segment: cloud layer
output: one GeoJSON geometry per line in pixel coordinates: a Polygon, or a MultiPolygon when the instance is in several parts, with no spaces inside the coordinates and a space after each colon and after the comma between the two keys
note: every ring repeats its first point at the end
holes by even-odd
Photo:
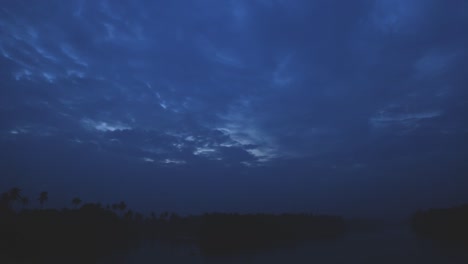
{"type": "MultiPolygon", "coordinates": [[[[285,208],[299,209],[314,206],[335,209],[331,204],[345,201],[344,197],[359,199],[360,179],[365,179],[365,196],[407,174],[408,166],[460,160],[466,153],[468,126],[465,121],[468,111],[466,83],[468,37],[463,33],[468,25],[467,4],[441,1],[293,1],[136,1],[128,2],[75,0],[71,1],[49,1],[47,5],[20,1],[4,4],[0,10],[0,143],[3,147],[2,154],[9,161],[4,164],[5,183],[20,184],[32,181],[34,187],[61,176],[38,177],[23,167],[40,168],[43,174],[55,174],[52,160],[72,165],[78,152],[101,161],[93,165],[109,173],[124,171],[132,175],[137,171],[146,177],[154,173],[182,175],[179,184],[156,177],[146,181],[148,185],[170,186],[201,197],[215,196],[227,188],[235,188],[223,196],[227,208],[237,208],[244,202],[237,194],[251,194],[254,190],[264,189],[263,197],[275,197],[283,192],[291,196],[285,201],[258,199],[258,204],[283,204],[285,208]],[[47,161],[36,161],[36,147],[47,153],[47,161]],[[390,159],[396,173],[370,176],[389,167],[390,159]],[[334,201],[322,206],[304,200],[319,198],[334,201]],[[202,187],[198,190],[188,190],[194,176],[202,187]],[[318,196],[307,196],[311,191],[302,187],[306,182],[318,196]],[[325,189],[338,194],[330,199],[325,189]],[[321,175],[329,175],[330,180],[323,180],[321,175]]],[[[442,174],[425,177],[419,172],[410,175],[416,181],[438,182],[442,174]]],[[[71,175],[62,184],[72,186],[84,176],[71,175]]],[[[141,186],[145,180],[132,181],[132,176],[121,173],[121,177],[135,186],[141,186]]],[[[405,193],[408,186],[418,186],[411,179],[395,188],[405,193]]],[[[107,178],[96,176],[96,187],[107,178]]],[[[421,184],[421,194],[432,185],[421,184]]],[[[176,207],[179,200],[166,198],[176,207]]]]}

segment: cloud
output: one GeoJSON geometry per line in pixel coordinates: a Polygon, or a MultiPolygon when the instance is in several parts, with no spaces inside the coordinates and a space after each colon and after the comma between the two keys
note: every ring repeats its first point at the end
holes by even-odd
{"type": "Polygon", "coordinates": [[[31,80],[32,73],[31,71],[27,69],[24,69],[20,71],[15,73],[14,76],[15,76],[15,80],[23,80],[21,79],[31,80]]]}
{"type": "Polygon", "coordinates": [[[457,53],[455,52],[446,53],[438,52],[431,52],[426,54],[416,61],[415,66],[416,78],[421,79],[433,79],[446,72],[450,70],[451,67],[455,62],[457,58],[457,53]]]}
{"type": "Polygon", "coordinates": [[[143,161],[151,163],[154,163],[156,161],[154,159],[146,157],[145,158],[144,156],[143,161]]]}
{"type": "Polygon", "coordinates": [[[29,128],[25,128],[23,127],[21,128],[16,128],[9,131],[10,134],[15,135],[21,134],[25,134],[29,132],[28,129],[29,128]]]}
{"type": "Polygon", "coordinates": [[[273,84],[279,86],[284,86],[290,84],[293,80],[291,74],[287,69],[287,67],[291,60],[291,56],[288,56],[283,59],[280,62],[275,70],[273,74],[273,84]]]}
{"type": "Polygon", "coordinates": [[[427,10],[427,6],[430,6],[432,1],[424,1],[418,0],[414,1],[392,0],[379,0],[374,2],[373,19],[376,27],[385,33],[404,33],[401,31],[406,31],[421,19],[423,19],[424,11],[427,10]]]}
{"type": "Polygon", "coordinates": [[[231,12],[235,27],[241,30],[248,24],[249,20],[249,10],[245,1],[230,1],[231,7],[231,12]]]}
{"type": "Polygon", "coordinates": [[[392,133],[402,135],[414,134],[415,133],[422,128],[427,130],[427,123],[434,123],[434,119],[440,119],[444,115],[443,111],[439,110],[428,111],[414,112],[409,112],[403,108],[399,107],[394,107],[392,108],[387,108],[387,110],[382,110],[372,117],[371,117],[369,121],[374,131],[381,131],[383,130],[392,133]],[[422,125],[426,124],[426,126],[422,125]]]}
{"type": "MultiPolygon", "coordinates": [[[[463,146],[466,133],[467,96],[465,75],[468,39],[463,33],[468,23],[463,7],[429,1],[338,1],[261,1],[193,1],[182,4],[174,2],[56,1],[49,9],[39,8],[40,3],[31,3],[26,13],[19,4],[5,3],[0,11],[1,40],[0,45],[0,117],[0,142],[5,158],[14,144],[24,144],[24,150],[47,152],[49,143],[56,147],[49,156],[50,160],[70,158],[70,164],[76,164],[75,152],[99,160],[101,170],[118,166],[123,180],[135,181],[124,174],[134,175],[137,170],[155,182],[147,186],[157,186],[159,178],[153,176],[155,172],[191,175],[184,180],[199,180],[220,190],[234,182],[241,186],[249,186],[255,178],[262,179],[259,186],[270,182],[271,194],[285,188],[292,194],[304,186],[321,186],[324,190],[343,185],[360,190],[359,177],[378,177],[371,170],[379,165],[379,159],[393,158],[399,165],[401,153],[417,156],[432,144],[411,144],[415,142],[457,142],[463,146]],[[290,185],[282,184],[290,178],[290,185]]],[[[17,155],[16,165],[23,159],[34,159],[38,156],[17,155]]]]}
{"type": "Polygon", "coordinates": [[[56,78],[56,76],[54,74],[46,72],[43,72],[42,75],[48,82],[53,83],[55,82],[56,78]]]}
{"type": "Polygon", "coordinates": [[[211,156],[216,153],[216,149],[207,147],[197,147],[193,153],[195,155],[210,156],[211,156]]]}
{"type": "Polygon", "coordinates": [[[165,159],[160,162],[164,164],[168,164],[179,165],[186,164],[186,161],[182,160],[170,159],[165,159]]]}
{"type": "Polygon", "coordinates": [[[410,122],[414,121],[417,122],[418,120],[429,119],[441,116],[443,112],[437,111],[431,111],[427,112],[414,113],[398,114],[382,114],[379,116],[370,119],[375,124],[380,124],[398,122],[410,122]]]}
{"type": "Polygon", "coordinates": [[[96,121],[88,119],[83,119],[81,122],[85,128],[91,129],[95,129],[96,131],[103,132],[107,132],[122,131],[129,130],[133,129],[130,126],[123,124],[119,122],[110,123],[102,121],[96,121]]]}
{"type": "Polygon", "coordinates": [[[229,137],[238,146],[249,146],[246,151],[257,158],[258,160],[263,162],[268,161],[281,155],[273,137],[267,133],[260,127],[256,123],[255,115],[252,115],[249,101],[242,101],[238,104],[234,104],[230,110],[225,114],[221,115],[221,122],[217,128],[221,132],[229,137]]]}
{"type": "Polygon", "coordinates": [[[62,43],[60,48],[63,53],[76,64],[84,67],[88,67],[89,64],[81,57],[76,53],[76,52],[71,46],[64,43],[62,43]]]}

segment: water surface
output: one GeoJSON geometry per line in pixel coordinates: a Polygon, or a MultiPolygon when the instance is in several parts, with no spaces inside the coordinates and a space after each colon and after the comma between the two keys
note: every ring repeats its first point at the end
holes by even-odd
{"type": "Polygon", "coordinates": [[[203,256],[195,245],[174,245],[147,243],[137,249],[114,256],[101,262],[102,264],[119,263],[123,264],[132,263],[144,264],[149,263],[198,263],[202,264],[247,263],[309,263],[332,264],[397,263],[452,264],[468,264],[468,250],[461,248],[443,247],[431,241],[419,239],[408,230],[403,228],[394,228],[383,231],[372,233],[351,233],[337,240],[305,243],[299,246],[226,256],[203,256]]]}

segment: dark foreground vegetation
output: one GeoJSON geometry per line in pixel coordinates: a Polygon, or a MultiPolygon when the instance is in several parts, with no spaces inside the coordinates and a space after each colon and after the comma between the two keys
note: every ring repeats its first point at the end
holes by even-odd
{"type": "Polygon", "coordinates": [[[82,203],[81,199],[75,197],[71,202],[72,209],[44,209],[48,199],[48,192],[41,192],[37,199],[39,208],[28,209],[29,199],[22,195],[20,188],[12,188],[10,191],[3,193],[0,202],[0,262],[7,259],[8,263],[54,263],[58,262],[71,263],[91,263],[90,261],[138,246],[141,241],[148,240],[166,241],[170,243],[197,243],[204,254],[218,254],[233,253],[245,250],[253,250],[295,243],[309,239],[329,239],[345,234],[345,224],[341,217],[304,214],[251,214],[247,215],[214,213],[197,216],[182,216],[166,212],[159,214],[152,213],[148,216],[133,212],[124,202],[107,205],[96,203],[82,203]]]}
{"type": "Polygon", "coordinates": [[[444,209],[432,209],[415,213],[412,218],[412,227],[416,234],[420,235],[422,237],[432,239],[442,242],[468,245],[468,205],[464,205],[462,206],[444,209]]]}

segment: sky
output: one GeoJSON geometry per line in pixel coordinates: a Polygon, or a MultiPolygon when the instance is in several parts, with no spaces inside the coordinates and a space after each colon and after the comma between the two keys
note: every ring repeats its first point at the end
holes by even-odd
{"type": "Polygon", "coordinates": [[[296,212],[329,213],[350,216],[380,216],[406,214],[429,207],[452,206],[468,201],[468,35],[468,2],[437,0],[287,0],[139,0],[133,1],[89,0],[11,1],[3,0],[0,9],[0,186],[5,190],[16,185],[33,198],[41,191],[49,191],[49,207],[70,206],[72,197],[79,196],[85,201],[99,201],[105,204],[123,200],[132,208],[144,211],[194,213],[215,211],[240,212],[296,212]]]}

